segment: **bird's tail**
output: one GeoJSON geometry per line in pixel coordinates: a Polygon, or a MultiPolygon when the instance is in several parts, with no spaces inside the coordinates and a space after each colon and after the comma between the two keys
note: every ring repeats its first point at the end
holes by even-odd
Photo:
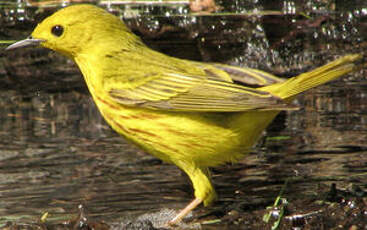
{"type": "Polygon", "coordinates": [[[358,54],[350,54],[352,55],[347,55],[318,68],[289,79],[283,82],[260,88],[263,90],[271,93],[285,100],[290,99],[300,93],[317,86],[325,83],[346,74],[357,70],[361,68],[364,64],[356,64],[362,59],[362,55],[358,54]]]}

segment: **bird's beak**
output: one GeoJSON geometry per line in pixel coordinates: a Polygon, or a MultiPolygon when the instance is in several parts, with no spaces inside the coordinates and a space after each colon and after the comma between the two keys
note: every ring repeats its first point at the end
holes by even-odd
{"type": "Polygon", "coordinates": [[[5,50],[10,50],[23,47],[36,46],[38,46],[41,42],[45,41],[40,39],[35,39],[31,37],[30,37],[23,40],[21,40],[7,47],[5,50]]]}

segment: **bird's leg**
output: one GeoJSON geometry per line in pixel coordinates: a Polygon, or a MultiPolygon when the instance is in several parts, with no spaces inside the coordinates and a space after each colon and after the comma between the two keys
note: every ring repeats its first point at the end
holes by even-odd
{"type": "Polygon", "coordinates": [[[202,203],[202,200],[200,198],[196,198],[191,202],[183,209],[170,221],[169,220],[169,225],[175,225],[177,224],[187,215],[195,208],[201,203],[202,203]]]}
{"type": "Polygon", "coordinates": [[[187,205],[184,209],[179,212],[179,214],[170,221],[169,224],[172,225],[179,223],[182,219],[196,207],[202,203],[206,206],[213,202],[216,198],[216,194],[210,180],[209,170],[205,167],[206,168],[197,167],[195,163],[189,162],[175,162],[178,166],[186,172],[192,182],[195,192],[195,199],[187,205]]]}

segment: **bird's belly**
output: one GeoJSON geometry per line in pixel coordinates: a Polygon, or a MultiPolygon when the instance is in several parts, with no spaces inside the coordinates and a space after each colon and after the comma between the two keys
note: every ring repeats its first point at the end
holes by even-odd
{"type": "Polygon", "coordinates": [[[151,154],[165,161],[174,163],[178,161],[193,161],[198,165],[207,167],[217,165],[222,163],[236,160],[248,152],[261,133],[264,120],[258,119],[255,124],[251,124],[253,117],[244,113],[234,115],[230,113],[201,113],[179,112],[171,112],[121,107],[120,109],[112,110],[100,109],[103,116],[113,129],[151,154]]]}

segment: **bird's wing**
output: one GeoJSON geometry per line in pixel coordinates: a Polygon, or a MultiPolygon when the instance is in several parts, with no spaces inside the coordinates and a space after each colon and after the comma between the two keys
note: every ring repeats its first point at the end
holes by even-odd
{"type": "Polygon", "coordinates": [[[239,67],[216,63],[214,63],[211,65],[215,68],[225,72],[232,80],[233,81],[237,82],[242,85],[245,86],[256,88],[271,85],[277,83],[283,82],[284,80],[266,72],[260,70],[249,68],[243,67],[239,67]]]}
{"type": "Polygon", "coordinates": [[[252,110],[286,110],[293,107],[283,101],[279,98],[267,92],[248,87],[241,86],[216,77],[208,76],[188,76],[183,74],[167,73],[156,77],[150,76],[150,80],[136,86],[128,88],[126,87],[119,87],[120,84],[116,84],[116,80],[104,82],[104,88],[115,102],[125,105],[153,109],[189,111],[224,112],[230,112],[252,110]]]}

